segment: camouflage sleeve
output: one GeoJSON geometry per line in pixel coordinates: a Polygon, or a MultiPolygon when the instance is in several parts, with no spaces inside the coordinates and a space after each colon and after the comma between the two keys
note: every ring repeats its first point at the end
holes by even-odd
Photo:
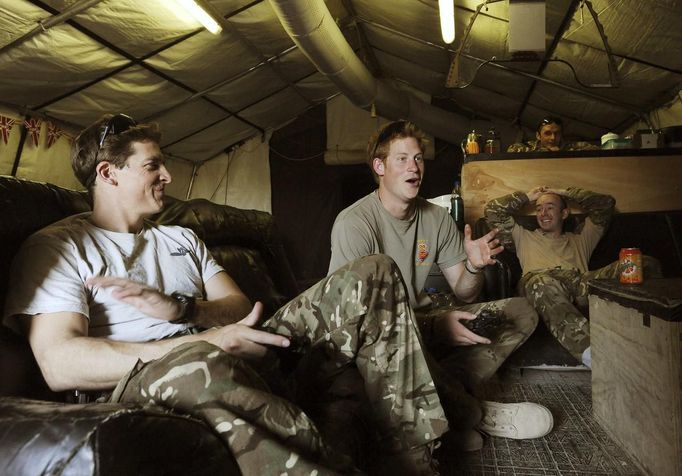
{"type": "Polygon", "coordinates": [[[524,207],[528,202],[528,197],[526,193],[518,191],[511,194],[491,200],[487,204],[484,212],[488,226],[492,229],[497,227],[499,230],[497,237],[506,249],[515,250],[512,235],[512,231],[516,223],[513,215],[524,207]]]}
{"type": "Polygon", "coordinates": [[[527,144],[521,143],[515,143],[508,146],[507,151],[509,153],[511,153],[528,152],[532,150],[527,144]]]}
{"type": "Polygon", "coordinates": [[[566,197],[571,200],[576,202],[588,215],[589,219],[596,225],[607,229],[615,210],[615,198],[610,195],[602,194],[574,187],[566,189],[566,197]]]}
{"type": "Polygon", "coordinates": [[[590,150],[600,150],[602,149],[598,146],[585,141],[578,141],[567,144],[565,150],[571,151],[590,150]]]}

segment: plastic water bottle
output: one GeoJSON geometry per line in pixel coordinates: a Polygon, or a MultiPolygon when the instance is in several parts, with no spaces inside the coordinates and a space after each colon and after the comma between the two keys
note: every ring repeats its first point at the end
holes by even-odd
{"type": "Polygon", "coordinates": [[[460,188],[460,182],[455,180],[455,184],[452,192],[451,201],[451,215],[455,222],[458,229],[463,233],[464,227],[464,206],[460,188]]]}

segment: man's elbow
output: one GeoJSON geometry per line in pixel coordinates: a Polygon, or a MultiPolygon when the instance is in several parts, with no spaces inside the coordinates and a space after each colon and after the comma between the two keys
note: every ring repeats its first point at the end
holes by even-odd
{"type": "Polygon", "coordinates": [[[474,303],[479,294],[479,292],[464,292],[456,290],[455,291],[455,296],[458,300],[468,304],[474,303]]]}
{"type": "Polygon", "coordinates": [[[70,366],[64,363],[54,352],[46,351],[40,355],[36,355],[36,360],[41,371],[43,377],[47,385],[52,391],[57,392],[65,391],[77,388],[67,374],[70,366]]]}

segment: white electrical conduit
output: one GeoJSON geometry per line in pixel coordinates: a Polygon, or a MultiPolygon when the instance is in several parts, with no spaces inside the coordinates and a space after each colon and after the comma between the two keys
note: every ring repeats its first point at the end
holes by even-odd
{"type": "Polygon", "coordinates": [[[356,55],[344,37],[326,6],[323,0],[269,0],[274,10],[285,30],[296,44],[321,73],[334,82],[343,94],[359,107],[367,109],[374,105],[378,114],[391,120],[404,119],[413,122],[428,133],[454,144],[459,144],[470,125],[468,119],[460,115],[454,114],[421,101],[413,95],[395,88],[385,81],[377,81],[356,55]]]}

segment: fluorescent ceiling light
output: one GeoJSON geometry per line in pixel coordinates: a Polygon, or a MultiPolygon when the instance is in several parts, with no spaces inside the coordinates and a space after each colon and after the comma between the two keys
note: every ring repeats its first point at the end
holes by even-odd
{"type": "Polygon", "coordinates": [[[209,31],[214,34],[218,34],[222,29],[219,23],[210,15],[194,0],[175,0],[181,6],[195,19],[199,22],[209,31]]]}
{"type": "Polygon", "coordinates": [[[441,31],[443,40],[447,45],[453,42],[455,38],[454,6],[454,0],[439,0],[439,7],[441,31]]]}

